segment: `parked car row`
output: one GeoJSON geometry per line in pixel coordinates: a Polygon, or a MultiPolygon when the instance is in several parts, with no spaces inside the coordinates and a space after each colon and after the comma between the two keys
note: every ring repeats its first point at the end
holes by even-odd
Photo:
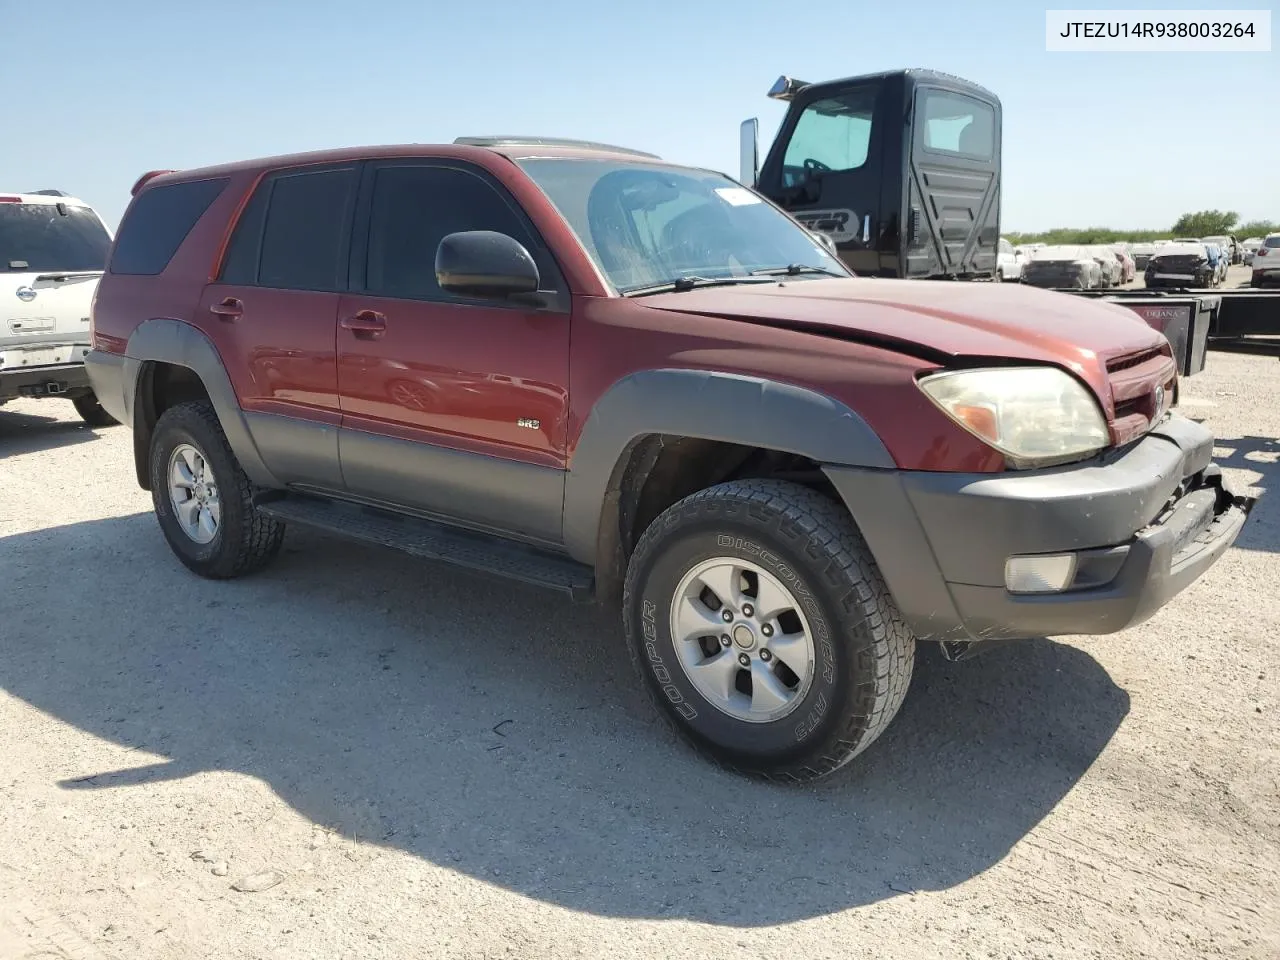
{"type": "Polygon", "coordinates": [[[1068,287],[1080,289],[1090,289],[1116,287],[1129,283],[1136,277],[1136,259],[1127,252],[1110,245],[1036,245],[1032,249],[1020,272],[1021,282],[1040,287],[1068,287]]]}
{"type": "Polygon", "coordinates": [[[1239,242],[1233,236],[1185,237],[1130,244],[1065,245],[1027,244],[1015,247],[1007,240],[1001,239],[997,280],[1014,280],[1042,287],[1103,288],[1128,284],[1141,272],[1148,286],[1178,286],[1217,287],[1226,281],[1229,267],[1237,262],[1252,266],[1252,286],[1262,286],[1280,280],[1280,232],[1239,242]]]}

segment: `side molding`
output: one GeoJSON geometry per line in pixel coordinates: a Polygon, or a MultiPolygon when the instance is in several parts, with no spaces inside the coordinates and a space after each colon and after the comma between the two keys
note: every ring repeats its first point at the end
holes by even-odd
{"type": "Polygon", "coordinates": [[[585,422],[565,478],[564,542],[572,558],[594,564],[602,512],[614,467],[636,438],[648,434],[667,434],[767,448],[805,456],[820,463],[890,469],[897,466],[878,436],[856,412],[837,400],[807,388],[739,374],[683,369],[661,369],[636,372],[618,381],[601,396],[585,422]]]}
{"type": "Polygon", "coordinates": [[[211,341],[193,325],[174,319],[157,318],[143,322],[133,331],[126,348],[125,401],[134,425],[134,434],[138,437],[136,394],[143,364],[149,361],[163,362],[189,368],[200,378],[209,396],[222,427],[245,473],[256,485],[280,487],[261,457],[220,356],[211,341]]]}

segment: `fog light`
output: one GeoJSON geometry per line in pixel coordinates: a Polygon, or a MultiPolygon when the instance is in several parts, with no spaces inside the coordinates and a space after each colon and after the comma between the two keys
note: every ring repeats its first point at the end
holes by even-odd
{"type": "Polygon", "coordinates": [[[1067,554],[1011,557],[1006,560],[1005,571],[1006,588],[1009,592],[1018,594],[1059,592],[1067,588],[1074,577],[1077,559],[1075,554],[1067,554]]]}

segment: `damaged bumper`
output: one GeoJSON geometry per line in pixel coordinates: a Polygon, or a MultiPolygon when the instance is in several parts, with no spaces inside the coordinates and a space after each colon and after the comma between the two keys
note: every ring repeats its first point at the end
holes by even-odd
{"type": "Polygon", "coordinates": [[[1233,495],[1223,486],[1220,468],[1211,462],[1213,437],[1202,425],[1174,415],[1133,445],[1087,464],[1045,470],[984,475],[878,471],[829,466],[827,473],[855,517],[908,624],[921,639],[966,641],[1117,632],[1146,620],[1199,577],[1236,541],[1255,500],[1233,495]]]}

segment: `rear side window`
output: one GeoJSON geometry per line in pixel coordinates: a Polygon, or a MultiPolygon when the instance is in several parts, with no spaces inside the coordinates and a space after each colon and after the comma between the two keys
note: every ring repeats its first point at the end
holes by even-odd
{"type": "Polygon", "coordinates": [[[229,182],[226,178],[184,182],[156,187],[144,191],[136,200],[120,228],[112,255],[110,272],[114,274],[141,275],[156,275],[164,270],[192,228],[229,182]]]}
{"type": "Polygon", "coordinates": [[[303,290],[332,291],[345,287],[351,208],[354,200],[355,167],[338,169],[287,171],[272,176],[261,183],[240,217],[219,277],[223,283],[303,290]]]}
{"type": "Polygon", "coordinates": [[[968,156],[988,161],[994,157],[995,143],[995,112],[989,104],[961,94],[928,89],[924,94],[922,123],[925,148],[933,151],[968,156]]]}

